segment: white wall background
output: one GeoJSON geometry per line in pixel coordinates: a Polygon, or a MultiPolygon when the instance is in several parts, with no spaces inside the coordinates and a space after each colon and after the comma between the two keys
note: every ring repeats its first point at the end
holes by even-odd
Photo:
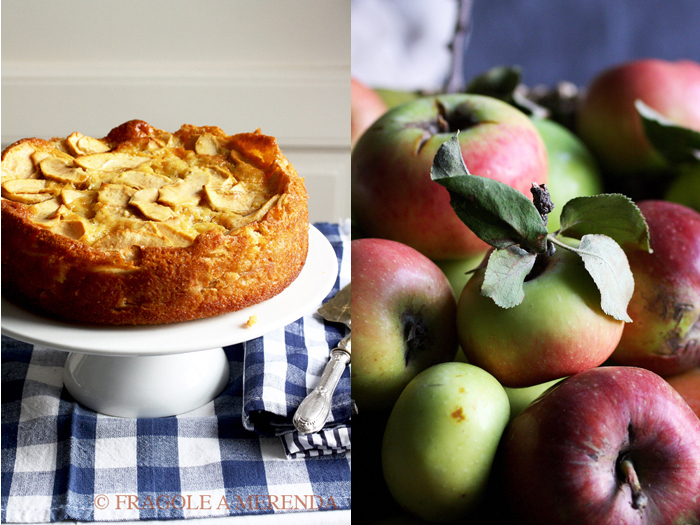
{"type": "Polygon", "coordinates": [[[183,124],[218,126],[230,134],[257,129],[276,138],[286,155],[306,180],[311,220],[336,222],[350,216],[350,0],[2,0],[2,147],[20,138],[66,136],[75,130],[102,138],[116,125],[138,117],[163,130],[175,131],[183,124]]]}

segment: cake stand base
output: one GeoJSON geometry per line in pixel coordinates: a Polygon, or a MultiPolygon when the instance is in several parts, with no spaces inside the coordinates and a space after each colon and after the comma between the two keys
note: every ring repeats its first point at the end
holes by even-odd
{"type": "Polygon", "coordinates": [[[177,354],[150,356],[117,356],[89,354],[70,352],[64,367],[64,384],[74,399],[86,407],[105,415],[135,418],[156,418],[182,414],[200,407],[214,399],[227,385],[230,376],[228,360],[222,348],[177,354]]]}

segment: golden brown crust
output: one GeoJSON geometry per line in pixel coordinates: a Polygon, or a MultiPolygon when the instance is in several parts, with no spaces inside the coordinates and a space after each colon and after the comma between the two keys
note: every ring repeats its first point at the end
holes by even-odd
{"type": "MultiPolygon", "coordinates": [[[[117,220],[99,209],[105,205],[94,198],[113,185],[115,178],[79,159],[81,168],[48,181],[52,168],[45,164],[30,166],[23,153],[13,159],[12,152],[25,147],[45,155],[47,151],[61,159],[60,152],[79,158],[64,139],[23,139],[3,151],[2,246],[3,295],[18,303],[62,319],[96,324],[161,324],[200,318],[240,309],[276,296],[297,277],[306,259],[308,244],[307,194],[302,180],[280,151],[274,139],[258,132],[227,136],[219,128],[184,126],[172,135],[141,121],[130,121],[112,130],[102,141],[110,152],[125,152],[130,155],[169,155],[191,169],[194,165],[217,174],[230,171],[235,182],[253,190],[248,217],[216,207],[218,198],[227,199],[231,183],[197,189],[198,203],[170,204],[161,187],[161,198],[151,202],[163,216],[142,211],[133,195],[139,189],[117,184],[127,199],[112,209],[123,215],[117,220]],[[216,136],[216,156],[194,152],[198,139],[216,136]],[[39,180],[30,184],[42,189],[16,190],[26,182],[7,183],[17,178],[39,180]],[[77,194],[81,204],[67,209],[77,194]],[[146,242],[130,244],[133,235],[146,242]]],[[[185,175],[169,171],[168,176],[183,179],[185,175]]],[[[199,142],[203,152],[212,144],[199,142]]],[[[159,175],[147,162],[148,173],[159,175]]],[[[123,181],[127,167],[118,172],[123,181]]],[[[68,161],[68,171],[76,166],[68,161]]]]}

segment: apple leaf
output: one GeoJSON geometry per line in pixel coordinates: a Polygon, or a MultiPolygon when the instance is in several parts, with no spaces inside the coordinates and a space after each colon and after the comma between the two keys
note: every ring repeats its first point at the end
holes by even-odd
{"type": "Polygon", "coordinates": [[[581,256],[586,269],[592,277],[601,294],[601,308],[607,314],[621,321],[633,322],[627,313],[627,307],[634,291],[634,279],[626,256],[620,245],[608,236],[600,234],[590,234],[582,237],[578,248],[573,250],[581,256]]]}
{"type": "Polygon", "coordinates": [[[470,93],[483,95],[501,99],[505,99],[512,96],[517,87],[520,83],[522,75],[520,67],[514,66],[510,67],[498,66],[492,68],[481,74],[474,77],[465,88],[465,93],[470,93]]]}
{"type": "Polygon", "coordinates": [[[502,100],[522,111],[526,114],[544,118],[549,116],[549,110],[535,102],[518,88],[522,87],[521,80],[522,75],[521,68],[517,66],[495,66],[472,79],[465,89],[465,93],[484,95],[502,100]]]}
{"type": "Polygon", "coordinates": [[[636,204],[627,196],[620,194],[603,194],[599,195],[573,198],[564,205],[560,217],[560,228],[559,233],[566,236],[580,239],[586,234],[603,234],[611,238],[621,245],[645,250],[651,252],[649,241],[649,230],[645,219],[636,204]]]}
{"type": "Polygon", "coordinates": [[[452,207],[460,219],[482,240],[498,249],[503,249],[515,244],[530,252],[541,253],[546,250],[548,231],[534,205],[526,196],[507,185],[498,181],[470,174],[462,156],[458,133],[441,145],[434,159],[431,169],[431,178],[446,188],[450,194],[452,207]]]}
{"type": "Polygon", "coordinates": [[[516,246],[511,246],[505,249],[494,250],[489,257],[481,290],[482,295],[492,298],[499,307],[506,308],[511,308],[521,303],[524,298],[523,282],[533,267],[537,256],[516,246]]]}
{"type": "Polygon", "coordinates": [[[655,149],[671,163],[695,163],[700,162],[700,132],[679,125],[663,116],[640,100],[635,100],[635,106],[641,118],[645,134],[655,149]]]}

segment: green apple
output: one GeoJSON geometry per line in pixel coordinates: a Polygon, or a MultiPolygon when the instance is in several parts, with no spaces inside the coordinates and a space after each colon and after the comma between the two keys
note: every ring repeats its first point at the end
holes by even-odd
{"type": "Polygon", "coordinates": [[[700,212],[700,164],[684,165],[679,169],[679,173],[670,186],[665,196],[666,200],[684,205],[700,212]]]}
{"type": "Polygon", "coordinates": [[[433,366],[416,376],[406,387],[395,404],[386,426],[382,447],[382,464],[385,480],[393,497],[401,507],[422,519],[435,522],[452,520],[463,517],[476,507],[483,497],[500,440],[509,419],[509,401],[505,391],[495,378],[482,369],[470,364],[453,362],[433,366]]]}
{"type": "Polygon", "coordinates": [[[462,259],[448,260],[440,260],[434,261],[446,276],[451,286],[456,297],[460,296],[465,284],[471,277],[474,271],[482,262],[486,252],[462,259]]]}
{"type": "Polygon", "coordinates": [[[417,91],[405,91],[385,88],[377,87],[375,91],[389,108],[392,108],[421,97],[421,93],[417,91]]]}
{"type": "Polygon", "coordinates": [[[509,399],[510,405],[510,422],[521,412],[526,408],[535,400],[554,385],[563,379],[556,379],[551,381],[535,385],[529,387],[517,388],[504,387],[509,399]]]}
{"type": "Polygon", "coordinates": [[[559,218],[563,205],[574,197],[595,195],[603,192],[603,180],[597,162],[589,150],[581,140],[564,126],[552,120],[540,118],[533,118],[533,122],[543,138],[548,155],[549,169],[547,187],[555,207],[548,217],[548,229],[552,232],[556,231],[560,226],[559,218]]]}
{"type": "Polygon", "coordinates": [[[558,248],[552,257],[543,259],[543,267],[535,267],[523,284],[524,298],[519,305],[507,309],[497,306],[491,298],[482,295],[481,290],[485,272],[484,268],[479,269],[467,283],[458,301],[457,320],[460,344],[468,361],[487,370],[505,386],[517,388],[531,386],[567,376],[601,364],[612,354],[622,335],[624,323],[604,313],[601,307],[601,295],[580,257],[566,249],[558,248]]]}

